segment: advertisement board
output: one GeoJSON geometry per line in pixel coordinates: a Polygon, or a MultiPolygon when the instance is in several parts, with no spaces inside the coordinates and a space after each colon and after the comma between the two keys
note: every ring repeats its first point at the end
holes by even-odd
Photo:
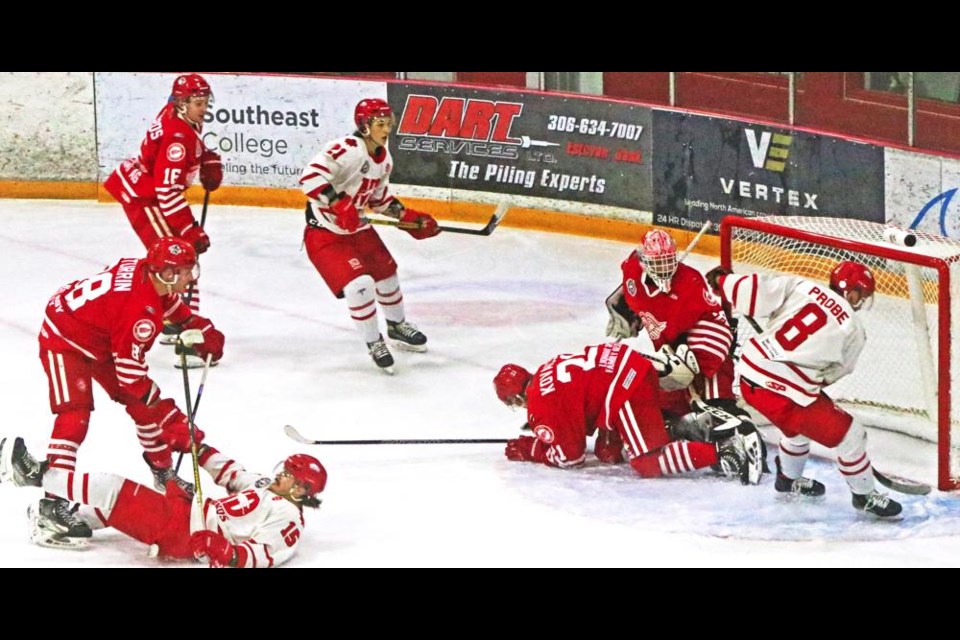
{"type": "Polygon", "coordinates": [[[650,211],[652,206],[651,147],[651,109],[623,103],[506,91],[396,83],[388,86],[388,100],[399,117],[391,145],[396,165],[392,182],[464,190],[510,194],[623,207],[650,211]]]}
{"type": "MultiPolygon", "coordinates": [[[[203,127],[203,140],[206,146],[219,152],[223,159],[224,185],[297,189],[302,169],[329,139],[350,133],[355,129],[353,118],[355,105],[363,98],[386,98],[386,84],[375,82],[313,77],[212,74],[202,74],[211,86],[214,96],[203,127]]],[[[141,141],[151,123],[166,103],[176,74],[99,72],[95,76],[99,178],[102,182],[122,160],[138,155],[141,141]]]]}
{"type": "Polygon", "coordinates": [[[705,220],[713,221],[715,230],[724,215],[792,215],[840,217],[884,222],[884,156],[882,147],[782,128],[685,113],[657,110],[653,117],[656,154],[653,160],[655,202],[653,220],[655,224],[685,229],[699,229],[705,220]]]}

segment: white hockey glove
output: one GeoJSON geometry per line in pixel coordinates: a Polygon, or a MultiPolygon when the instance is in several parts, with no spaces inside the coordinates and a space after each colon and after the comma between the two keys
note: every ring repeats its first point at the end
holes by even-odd
{"type": "Polygon", "coordinates": [[[660,388],[667,391],[673,391],[683,389],[689,386],[700,370],[695,354],[684,344],[678,347],[675,354],[670,345],[665,345],[657,353],[652,356],[651,360],[658,372],[660,379],[660,388]]]}
{"type": "Polygon", "coordinates": [[[605,303],[610,316],[606,329],[606,336],[618,340],[635,337],[639,334],[638,324],[627,318],[620,310],[624,308],[622,286],[618,286],[606,299],[605,303]]]}

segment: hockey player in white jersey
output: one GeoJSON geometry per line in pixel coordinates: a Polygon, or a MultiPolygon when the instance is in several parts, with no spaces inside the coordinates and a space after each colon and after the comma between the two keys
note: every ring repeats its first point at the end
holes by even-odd
{"type": "Polygon", "coordinates": [[[309,258],[331,291],[337,298],[346,300],[352,318],[364,341],[375,364],[386,373],[392,373],[393,358],[382,337],[377,316],[378,304],[385,317],[388,337],[398,347],[412,351],[427,351],[427,338],[416,326],[407,321],[395,260],[363,213],[368,209],[398,219],[405,224],[400,228],[416,239],[425,239],[441,233],[436,220],[428,214],[406,207],[390,193],[389,182],[394,162],[387,146],[394,123],[394,112],[384,99],[362,99],[355,108],[354,119],[357,129],[353,134],[326,142],[321,152],[312,158],[301,174],[300,185],[307,198],[304,244],[309,258]]]}
{"type": "Polygon", "coordinates": [[[833,403],[822,390],[853,371],[866,340],[865,330],[855,312],[872,305],[875,288],[874,276],[868,268],[856,262],[842,261],[832,270],[829,286],[792,276],[755,274],[745,275],[733,274],[719,267],[707,274],[707,279],[735,311],[757,320],[765,329],[744,344],[737,367],[743,399],[781,430],[776,488],[778,492],[814,497],[823,495],[826,489],[822,483],[802,475],[809,453],[811,440],[836,450],[838,468],[853,493],[852,502],[856,509],[881,517],[893,517],[901,512],[902,505],[876,490],[870,460],[866,452],[867,432],[859,420],[833,403]]]}
{"type": "MultiPolygon", "coordinates": [[[[327,472],[317,459],[305,454],[293,454],[280,463],[274,476],[248,472],[235,461],[204,444],[199,449],[199,462],[217,484],[227,489],[231,495],[216,499],[206,498],[201,506],[172,481],[168,482],[165,495],[118,475],[107,473],[82,473],[49,466],[46,460],[38,462],[28,451],[21,437],[0,440],[0,481],[18,486],[42,487],[45,491],[94,508],[104,524],[148,545],[156,545],[159,556],[176,559],[196,558],[206,561],[211,567],[266,568],[283,564],[294,555],[305,525],[302,507],[319,507],[320,500],[315,496],[325,490],[327,472]]],[[[82,541],[64,536],[67,532],[41,511],[32,511],[34,536],[45,536],[46,546],[73,547],[82,546],[82,541]]]]}

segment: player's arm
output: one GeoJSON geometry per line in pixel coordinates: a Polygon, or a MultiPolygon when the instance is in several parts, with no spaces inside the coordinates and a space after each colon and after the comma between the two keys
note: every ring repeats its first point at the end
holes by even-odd
{"type": "Polygon", "coordinates": [[[716,280],[722,300],[729,302],[735,311],[754,318],[763,318],[768,317],[781,308],[796,286],[797,281],[794,277],[762,274],[757,273],[744,275],[732,273],[720,276],[716,280]]]}
{"type": "Polygon", "coordinates": [[[111,349],[118,382],[122,390],[134,397],[143,400],[145,404],[151,404],[159,398],[159,392],[148,374],[148,367],[145,360],[146,353],[152,345],[159,331],[151,319],[143,318],[139,315],[131,315],[116,324],[111,334],[111,349]]]}
{"type": "Polygon", "coordinates": [[[215,483],[225,488],[232,493],[255,487],[257,483],[269,478],[260,474],[247,471],[244,467],[228,456],[221,453],[215,448],[203,443],[198,450],[198,460],[201,467],[214,479],[215,483]]]}
{"type": "Polygon", "coordinates": [[[164,132],[155,163],[153,173],[154,188],[160,210],[166,221],[170,231],[180,238],[192,227],[197,224],[185,196],[185,191],[188,186],[189,172],[188,143],[180,138],[173,138],[169,132],[164,132]]]}
{"type": "MultiPolygon", "coordinates": [[[[235,544],[230,543],[224,536],[217,532],[208,530],[195,531],[190,538],[191,548],[196,558],[208,562],[212,568],[271,568],[284,563],[292,557],[302,533],[299,522],[277,520],[273,518],[273,514],[265,514],[264,522],[254,530],[250,537],[235,544]]],[[[257,509],[270,509],[269,505],[261,504],[257,509]]]]}
{"type": "Polygon", "coordinates": [[[568,468],[582,465],[585,460],[585,428],[581,425],[576,436],[577,429],[557,428],[542,424],[532,424],[531,426],[538,436],[521,436],[516,439],[508,440],[505,450],[506,456],[509,460],[535,462],[555,467],[568,468]]]}
{"type": "Polygon", "coordinates": [[[708,378],[714,376],[728,357],[733,343],[733,334],[722,309],[718,307],[712,310],[707,310],[688,331],[686,335],[686,344],[697,361],[700,373],[708,378]]]}
{"type": "Polygon", "coordinates": [[[854,330],[848,333],[844,338],[839,361],[833,363],[822,371],[824,385],[831,385],[854,371],[857,362],[865,344],[865,333],[861,325],[857,325],[854,330]]]}

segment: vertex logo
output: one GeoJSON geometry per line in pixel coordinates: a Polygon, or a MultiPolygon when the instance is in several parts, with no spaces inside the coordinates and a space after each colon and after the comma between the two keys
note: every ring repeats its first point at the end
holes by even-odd
{"type": "Polygon", "coordinates": [[[760,132],[758,140],[757,130],[745,128],[746,138],[754,167],[782,173],[785,169],[792,141],[792,135],[782,134],[765,131],[760,132]]]}

